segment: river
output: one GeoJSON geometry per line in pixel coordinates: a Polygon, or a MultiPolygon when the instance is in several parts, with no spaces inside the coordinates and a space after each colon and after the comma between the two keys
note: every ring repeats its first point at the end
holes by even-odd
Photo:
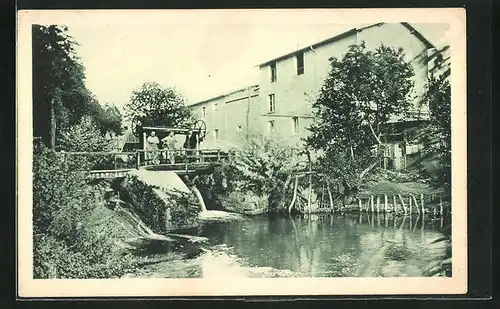
{"type": "Polygon", "coordinates": [[[201,246],[202,252],[178,254],[156,251],[149,254],[158,256],[170,254],[174,256],[171,260],[144,267],[141,272],[141,277],[178,278],[240,277],[370,277],[423,276],[424,272],[429,266],[442,260],[445,254],[446,246],[445,242],[431,243],[442,235],[441,227],[449,222],[442,218],[433,219],[429,218],[388,216],[362,213],[364,214],[320,214],[291,216],[285,215],[264,215],[252,217],[233,217],[227,221],[216,220],[217,216],[205,218],[199,228],[184,233],[208,238],[208,242],[201,246]]]}

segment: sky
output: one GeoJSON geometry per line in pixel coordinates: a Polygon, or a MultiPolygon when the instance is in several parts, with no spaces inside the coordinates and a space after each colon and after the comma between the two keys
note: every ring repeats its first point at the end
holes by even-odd
{"type": "MultiPolygon", "coordinates": [[[[128,102],[133,90],[139,88],[145,81],[155,81],[164,86],[173,87],[187,99],[187,105],[253,84],[258,84],[258,64],[299,48],[307,46],[345,31],[365,24],[356,23],[342,24],[325,21],[302,23],[292,21],[278,23],[266,22],[264,18],[262,22],[250,22],[244,20],[240,22],[185,22],[178,20],[172,22],[152,23],[82,24],[68,25],[70,34],[79,45],[75,50],[86,69],[86,85],[99,99],[101,103],[111,103],[121,108],[128,102]]],[[[448,24],[411,24],[435,45],[440,45],[446,33],[448,24]]]]}

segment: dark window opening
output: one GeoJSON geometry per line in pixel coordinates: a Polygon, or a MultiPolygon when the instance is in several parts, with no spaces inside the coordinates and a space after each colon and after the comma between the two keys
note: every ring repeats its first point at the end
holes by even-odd
{"type": "Polygon", "coordinates": [[[272,63],[271,65],[270,63],[271,78],[271,82],[275,82],[277,80],[277,76],[276,63],[272,63]]]}
{"type": "Polygon", "coordinates": [[[297,75],[300,75],[304,74],[304,53],[300,53],[296,55],[297,69],[297,75]]]}

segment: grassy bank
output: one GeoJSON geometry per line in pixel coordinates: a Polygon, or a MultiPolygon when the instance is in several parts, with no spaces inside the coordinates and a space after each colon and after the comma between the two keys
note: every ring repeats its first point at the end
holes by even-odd
{"type": "Polygon", "coordinates": [[[144,184],[140,186],[138,180],[130,179],[125,186],[134,198],[126,202],[109,199],[109,183],[103,181],[90,183],[85,178],[85,174],[70,169],[55,152],[42,146],[35,148],[33,166],[33,237],[34,279],[51,278],[117,278],[136,271],[141,264],[148,261],[147,257],[140,255],[141,249],[153,243],[160,244],[173,250],[190,240],[177,237],[167,237],[159,235],[171,230],[192,225],[196,220],[199,208],[185,207],[184,203],[190,202],[186,196],[170,196],[168,204],[154,193],[157,188],[144,184]],[[167,208],[171,209],[167,219],[167,208]]]}

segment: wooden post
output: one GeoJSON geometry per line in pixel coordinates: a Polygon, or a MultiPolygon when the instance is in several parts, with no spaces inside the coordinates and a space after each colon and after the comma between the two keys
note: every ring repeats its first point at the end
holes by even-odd
{"type": "MultiPolygon", "coordinates": [[[[147,138],[145,130],[143,133],[143,150],[146,151],[148,147],[147,146],[147,138]]],[[[145,165],[147,165],[148,159],[149,158],[146,152],[143,152],[144,157],[144,161],[145,165]]]]}
{"type": "Polygon", "coordinates": [[[384,211],[387,215],[388,211],[388,199],[387,194],[384,194],[384,211]]]}
{"type": "Polygon", "coordinates": [[[371,213],[375,212],[374,211],[374,198],[371,194],[370,199],[370,203],[371,213]]]}
{"type": "MultiPolygon", "coordinates": [[[[310,215],[311,211],[311,206],[312,188],[312,165],[310,159],[309,159],[308,170],[309,170],[308,181],[309,186],[308,199],[308,212],[310,215]]],[[[309,157],[309,155],[308,154],[308,159],[309,157]]]]}
{"type": "Polygon", "coordinates": [[[370,207],[370,198],[368,198],[367,201],[366,207],[366,211],[368,214],[370,207]]]}
{"type": "Polygon", "coordinates": [[[443,216],[443,200],[441,195],[440,198],[440,215],[443,216]]]}
{"type": "Polygon", "coordinates": [[[294,189],[292,200],[289,206],[289,213],[290,213],[296,201],[297,195],[298,180],[298,176],[296,174],[295,178],[294,189]]]}
{"type": "Polygon", "coordinates": [[[333,212],[335,210],[334,206],[333,199],[330,187],[328,183],[326,185],[329,198],[330,202],[330,205],[333,212]]]}
{"type": "Polygon", "coordinates": [[[406,170],[407,166],[406,146],[407,144],[407,133],[406,128],[403,132],[403,143],[402,147],[403,163],[403,169],[406,170]]]}
{"type": "Polygon", "coordinates": [[[359,210],[361,214],[362,212],[362,203],[361,198],[358,198],[359,210]]]}
{"type": "MultiPolygon", "coordinates": [[[[409,212],[411,216],[412,213],[412,198],[410,194],[409,199],[409,212]]],[[[410,226],[411,224],[411,219],[410,221],[410,226]]]]}
{"type": "Polygon", "coordinates": [[[412,198],[415,204],[416,209],[418,214],[420,214],[420,210],[417,199],[416,198],[412,193],[410,196],[410,198],[412,198]]]}
{"type": "Polygon", "coordinates": [[[407,211],[406,206],[402,197],[399,193],[398,196],[399,196],[404,212],[405,216],[407,213],[407,211]]]}
{"type": "Polygon", "coordinates": [[[422,219],[421,228],[421,235],[424,236],[425,224],[425,219],[423,215],[422,219]]]}
{"type": "Polygon", "coordinates": [[[311,211],[311,205],[312,189],[312,183],[311,174],[309,174],[309,184],[308,188],[309,190],[307,199],[308,207],[308,212],[310,215],[311,211]]]}
{"type": "Polygon", "coordinates": [[[185,170],[187,176],[188,173],[188,160],[189,162],[188,153],[186,149],[184,150],[185,164],[185,170]]]}
{"type": "Polygon", "coordinates": [[[376,208],[378,214],[380,210],[380,196],[377,196],[376,204],[376,208]]]}
{"type": "Polygon", "coordinates": [[[136,168],[139,169],[140,165],[140,152],[138,151],[136,151],[136,168]]]}
{"type": "Polygon", "coordinates": [[[424,195],[422,192],[420,197],[421,203],[421,208],[422,214],[425,214],[424,201],[424,195]]]}

